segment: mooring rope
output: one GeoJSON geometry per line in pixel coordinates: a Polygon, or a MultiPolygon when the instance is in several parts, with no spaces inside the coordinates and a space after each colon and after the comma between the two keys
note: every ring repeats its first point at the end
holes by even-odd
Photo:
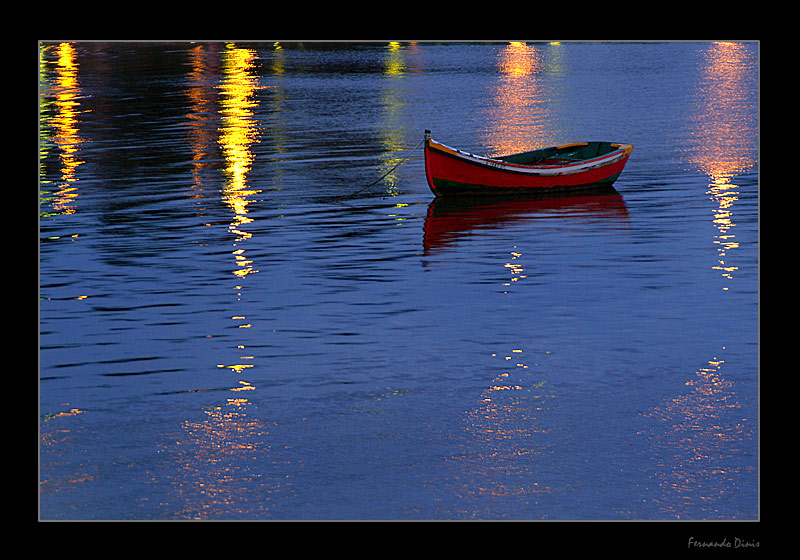
{"type": "Polygon", "coordinates": [[[356,196],[377,184],[381,181],[398,167],[410,159],[413,152],[415,150],[424,142],[425,138],[423,137],[415,147],[411,149],[412,153],[401,160],[375,181],[352,193],[351,194],[333,197],[329,200],[336,201],[345,200],[356,197],[356,196]]]}

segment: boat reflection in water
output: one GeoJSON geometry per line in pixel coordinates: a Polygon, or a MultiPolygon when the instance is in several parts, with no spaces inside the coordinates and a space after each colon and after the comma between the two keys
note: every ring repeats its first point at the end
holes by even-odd
{"type": "Polygon", "coordinates": [[[602,190],[594,190],[585,193],[557,194],[539,197],[464,197],[436,198],[430,203],[424,226],[423,243],[425,254],[429,255],[470,234],[475,230],[505,227],[510,223],[534,217],[585,216],[595,216],[611,218],[627,222],[628,212],[621,195],[612,186],[602,190]]]}

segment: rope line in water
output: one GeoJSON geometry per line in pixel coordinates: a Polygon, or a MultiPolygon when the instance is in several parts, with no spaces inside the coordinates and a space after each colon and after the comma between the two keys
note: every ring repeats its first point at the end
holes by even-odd
{"type": "Polygon", "coordinates": [[[353,198],[381,181],[398,167],[410,159],[413,152],[415,150],[424,142],[425,138],[423,137],[415,147],[411,149],[412,153],[400,161],[375,181],[356,191],[350,194],[331,198],[331,200],[337,201],[340,200],[345,200],[353,198]]]}

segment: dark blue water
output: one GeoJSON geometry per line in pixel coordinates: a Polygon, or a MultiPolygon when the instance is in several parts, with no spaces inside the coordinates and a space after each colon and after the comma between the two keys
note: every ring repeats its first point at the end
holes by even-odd
{"type": "Polygon", "coordinates": [[[759,518],[758,43],[370,44],[44,43],[40,52],[39,379],[40,519],[346,519],[751,520],[759,518]],[[426,127],[438,141],[476,153],[499,154],[564,142],[598,140],[632,143],[636,148],[613,193],[536,200],[453,203],[434,199],[425,182],[420,141],[426,127]]]}

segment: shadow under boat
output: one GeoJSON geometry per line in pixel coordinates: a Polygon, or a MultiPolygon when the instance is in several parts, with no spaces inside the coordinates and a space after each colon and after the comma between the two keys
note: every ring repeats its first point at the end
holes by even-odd
{"type": "Polygon", "coordinates": [[[450,244],[478,229],[490,229],[504,227],[510,223],[545,214],[569,216],[587,216],[592,215],[618,221],[622,227],[627,226],[628,212],[621,195],[612,186],[601,190],[595,190],[585,193],[570,193],[541,196],[491,197],[446,197],[436,198],[430,203],[424,225],[423,244],[426,255],[435,250],[445,247],[450,244]]]}

